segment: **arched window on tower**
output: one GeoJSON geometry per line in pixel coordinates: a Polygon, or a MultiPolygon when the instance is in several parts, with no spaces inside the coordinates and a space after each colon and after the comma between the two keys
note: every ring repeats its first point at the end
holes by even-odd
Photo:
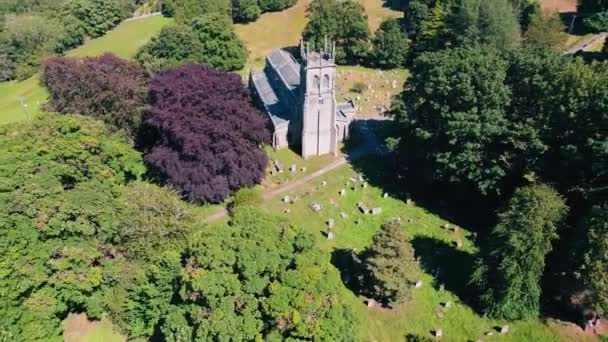
{"type": "Polygon", "coordinates": [[[320,80],[319,76],[315,75],[313,79],[313,90],[318,91],[320,87],[320,80]]]}
{"type": "Polygon", "coordinates": [[[324,77],[323,84],[323,88],[325,89],[329,89],[330,87],[331,82],[330,77],[330,76],[326,74],[324,77]]]}

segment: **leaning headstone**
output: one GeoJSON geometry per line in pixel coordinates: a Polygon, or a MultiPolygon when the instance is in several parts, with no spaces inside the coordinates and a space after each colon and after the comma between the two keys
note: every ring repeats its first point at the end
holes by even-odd
{"type": "Polygon", "coordinates": [[[415,288],[421,288],[423,286],[423,282],[420,280],[418,280],[415,284],[415,288]]]}
{"type": "Polygon", "coordinates": [[[505,334],[509,332],[509,326],[507,325],[505,325],[501,327],[500,332],[501,334],[505,334]]]}
{"type": "Polygon", "coordinates": [[[357,205],[358,209],[364,214],[368,214],[369,212],[369,208],[362,203],[360,201],[357,205]]]}
{"type": "Polygon", "coordinates": [[[334,227],[335,225],[335,220],[332,218],[327,221],[328,228],[330,228],[330,229],[334,227]]]}
{"type": "Polygon", "coordinates": [[[270,175],[274,177],[275,176],[277,175],[277,172],[275,168],[272,168],[270,172],[270,175]]]}
{"type": "Polygon", "coordinates": [[[285,203],[289,203],[291,201],[290,196],[284,196],[283,201],[285,203]]]}
{"type": "Polygon", "coordinates": [[[373,214],[371,215],[377,215],[381,213],[382,213],[382,208],[373,208],[371,213],[373,214]]]}
{"type": "Polygon", "coordinates": [[[348,214],[344,213],[346,212],[341,212],[341,213],[340,215],[342,219],[344,219],[348,218],[348,214]]]}

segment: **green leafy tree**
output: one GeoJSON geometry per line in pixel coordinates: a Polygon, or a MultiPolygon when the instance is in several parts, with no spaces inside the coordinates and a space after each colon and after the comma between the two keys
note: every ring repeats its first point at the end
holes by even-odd
{"type": "Polygon", "coordinates": [[[150,260],[155,256],[171,250],[180,251],[185,245],[194,223],[194,219],[191,213],[191,208],[184,202],[176,191],[141,182],[129,184],[121,198],[124,206],[122,218],[123,222],[120,234],[120,244],[125,247],[128,257],[138,260],[150,260]]]}
{"type": "Polygon", "coordinates": [[[102,253],[102,246],[115,240],[118,236],[121,226],[115,216],[122,211],[118,196],[123,185],[141,175],[144,170],[141,156],[119,137],[109,135],[102,123],[85,117],[44,114],[29,121],[0,128],[0,188],[0,273],[4,275],[0,279],[0,316],[0,331],[6,331],[17,340],[60,341],[62,317],[71,311],[86,311],[93,317],[100,317],[100,293],[113,285],[113,278],[104,266],[113,259],[102,253]]]}
{"type": "Polygon", "coordinates": [[[257,0],[232,0],[232,17],[235,22],[249,22],[254,21],[258,18],[261,13],[261,11],[257,0]]]}
{"type": "Polygon", "coordinates": [[[74,0],[69,3],[68,15],[71,15],[79,21],[82,28],[87,36],[93,38],[101,36],[114,27],[121,21],[129,15],[118,0],[74,0]]]}
{"type": "Polygon", "coordinates": [[[525,41],[527,45],[543,48],[550,48],[558,50],[562,48],[567,39],[567,35],[565,32],[565,27],[557,13],[549,15],[547,15],[540,12],[533,17],[531,22],[525,35],[525,41]]]}
{"type": "Polygon", "coordinates": [[[174,15],[177,22],[185,24],[191,23],[193,19],[211,14],[223,16],[230,18],[232,6],[231,0],[181,0],[179,1],[173,1],[174,15]]]}
{"type": "Polygon", "coordinates": [[[471,281],[481,292],[480,301],[486,313],[493,317],[512,320],[536,318],[539,314],[541,293],[540,281],[545,267],[545,257],[552,249],[552,244],[558,236],[557,230],[568,210],[563,198],[549,186],[539,184],[519,188],[498,215],[498,222],[492,231],[488,251],[477,261],[471,281]]]}
{"type": "Polygon", "coordinates": [[[368,55],[370,48],[369,40],[370,36],[367,19],[363,7],[358,3],[351,1],[323,0],[314,0],[310,6],[310,19],[303,33],[304,39],[314,47],[319,48],[323,46],[326,38],[331,42],[335,42],[337,50],[336,55],[337,62],[343,64],[355,64],[364,61],[368,55]]]}
{"type": "Polygon", "coordinates": [[[390,68],[403,67],[407,60],[409,54],[410,42],[406,33],[402,29],[398,20],[393,19],[382,22],[378,30],[375,34],[373,41],[373,59],[371,62],[378,67],[383,68],[390,68]]]}
{"type": "Polygon", "coordinates": [[[448,25],[448,19],[453,11],[452,0],[437,0],[432,7],[429,8],[428,15],[420,22],[419,26],[420,28],[416,40],[415,49],[418,51],[435,51],[446,47],[448,43],[450,29],[448,25]]]}
{"type": "Polygon", "coordinates": [[[369,284],[372,297],[391,306],[396,306],[403,303],[408,300],[411,294],[411,278],[414,274],[417,265],[415,261],[413,248],[406,238],[403,227],[397,222],[393,221],[382,225],[375,235],[371,246],[363,253],[364,257],[363,263],[369,284]]]}
{"type": "Polygon", "coordinates": [[[295,5],[297,1],[298,0],[258,0],[258,2],[259,6],[263,13],[264,12],[269,12],[280,11],[295,5]]]}
{"type": "Polygon", "coordinates": [[[582,248],[583,256],[581,265],[577,275],[580,280],[583,294],[585,293],[585,301],[584,306],[602,315],[608,313],[608,207],[606,204],[594,206],[582,223],[582,227],[586,232],[586,237],[582,248]]]}
{"type": "Polygon", "coordinates": [[[506,75],[507,65],[495,51],[485,49],[455,49],[442,52],[424,54],[416,60],[412,73],[418,76],[413,78],[408,89],[395,102],[393,111],[403,127],[402,133],[405,157],[414,161],[422,175],[431,175],[432,179],[468,184],[484,193],[500,192],[499,182],[508,170],[511,156],[507,149],[499,148],[507,145],[509,141],[509,124],[504,113],[509,103],[509,90],[504,83],[506,75]]]}
{"type": "Polygon", "coordinates": [[[321,253],[315,249],[312,237],[299,232],[280,219],[270,216],[250,207],[243,207],[235,211],[229,225],[221,229],[200,229],[200,233],[191,238],[187,248],[181,254],[167,253],[145,269],[146,276],[129,289],[129,297],[124,314],[131,337],[148,336],[158,330],[167,341],[199,339],[204,340],[355,340],[354,317],[339,297],[337,290],[337,275],[331,272],[321,253]]]}
{"type": "Polygon", "coordinates": [[[194,19],[189,25],[177,24],[164,27],[156,38],[155,37],[138,52],[135,58],[138,62],[145,66],[147,70],[153,73],[172,66],[189,63],[207,64],[215,68],[228,71],[239,70],[243,68],[247,57],[247,52],[243,44],[235,34],[229,18],[216,14],[194,19]]]}
{"type": "Polygon", "coordinates": [[[503,50],[507,50],[519,46],[521,38],[519,21],[514,12],[513,6],[506,0],[485,1],[481,0],[457,0],[455,9],[449,19],[449,26],[451,35],[455,45],[460,46],[469,46],[480,44],[497,48],[503,50]]]}

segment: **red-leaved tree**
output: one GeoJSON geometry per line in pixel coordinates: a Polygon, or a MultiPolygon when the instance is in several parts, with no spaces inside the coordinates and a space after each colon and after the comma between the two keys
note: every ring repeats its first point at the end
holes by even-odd
{"type": "Polygon", "coordinates": [[[165,71],[157,75],[151,82],[149,98],[151,108],[144,120],[144,132],[143,145],[147,164],[168,182],[178,189],[190,201],[200,203],[216,203],[224,201],[232,192],[246,186],[252,186],[260,182],[263,177],[268,160],[261,146],[270,140],[266,116],[252,106],[249,95],[238,75],[211,69],[206,66],[190,64],[165,71]]]}
{"type": "Polygon", "coordinates": [[[53,57],[46,60],[43,66],[41,80],[42,84],[46,87],[49,93],[48,109],[55,112],[79,114],[95,117],[102,120],[114,130],[123,129],[131,136],[135,135],[140,125],[146,96],[148,89],[146,74],[141,66],[135,63],[123,60],[111,54],[106,54],[98,57],[75,58],[59,57],[53,57]]]}

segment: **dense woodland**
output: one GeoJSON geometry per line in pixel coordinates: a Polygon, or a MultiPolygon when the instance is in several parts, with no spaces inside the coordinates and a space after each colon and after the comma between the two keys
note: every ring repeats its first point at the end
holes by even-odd
{"type": "MultiPolygon", "coordinates": [[[[210,340],[325,340],[356,341],[358,318],[340,297],[341,279],[314,243],[314,238],[283,218],[274,217],[255,207],[260,195],[251,188],[263,180],[268,159],[262,147],[269,142],[268,120],[252,103],[241,77],[230,72],[242,69],[247,59],[246,49],[235,34],[231,23],[253,21],[262,13],[291,7],[295,1],[241,0],[162,1],[163,13],[176,19],[140,50],[133,63],[108,55],[78,59],[59,56],[68,49],[105,32],[130,15],[138,2],[122,0],[13,1],[0,4],[0,80],[28,77],[40,71],[40,81],[49,92],[46,113],[22,123],[0,127],[0,341],[61,341],[61,321],[71,312],[84,312],[91,320],[107,316],[130,338],[143,337],[169,341],[210,340]],[[230,223],[212,230],[194,214],[197,204],[229,203],[230,223]]],[[[303,38],[317,46],[327,37],[337,43],[339,64],[360,64],[384,69],[407,66],[412,75],[391,108],[390,174],[404,191],[450,207],[446,215],[476,230],[479,248],[470,282],[470,298],[465,299],[478,313],[509,321],[556,315],[579,321],[593,314],[608,315],[608,65],[562,54],[564,25],[556,15],[543,14],[535,0],[395,0],[387,3],[404,11],[404,18],[386,20],[372,33],[362,6],[354,1],[313,0],[303,38]]],[[[351,256],[358,266],[354,274],[360,292],[390,308],[409,302],[417,270],[416,253],[398,221],[390,221],[380,226],[369,247],[351,256]]],[[[603,30],[608,2],[583,0],[580,11],[589,30],[603,30]]]]}

